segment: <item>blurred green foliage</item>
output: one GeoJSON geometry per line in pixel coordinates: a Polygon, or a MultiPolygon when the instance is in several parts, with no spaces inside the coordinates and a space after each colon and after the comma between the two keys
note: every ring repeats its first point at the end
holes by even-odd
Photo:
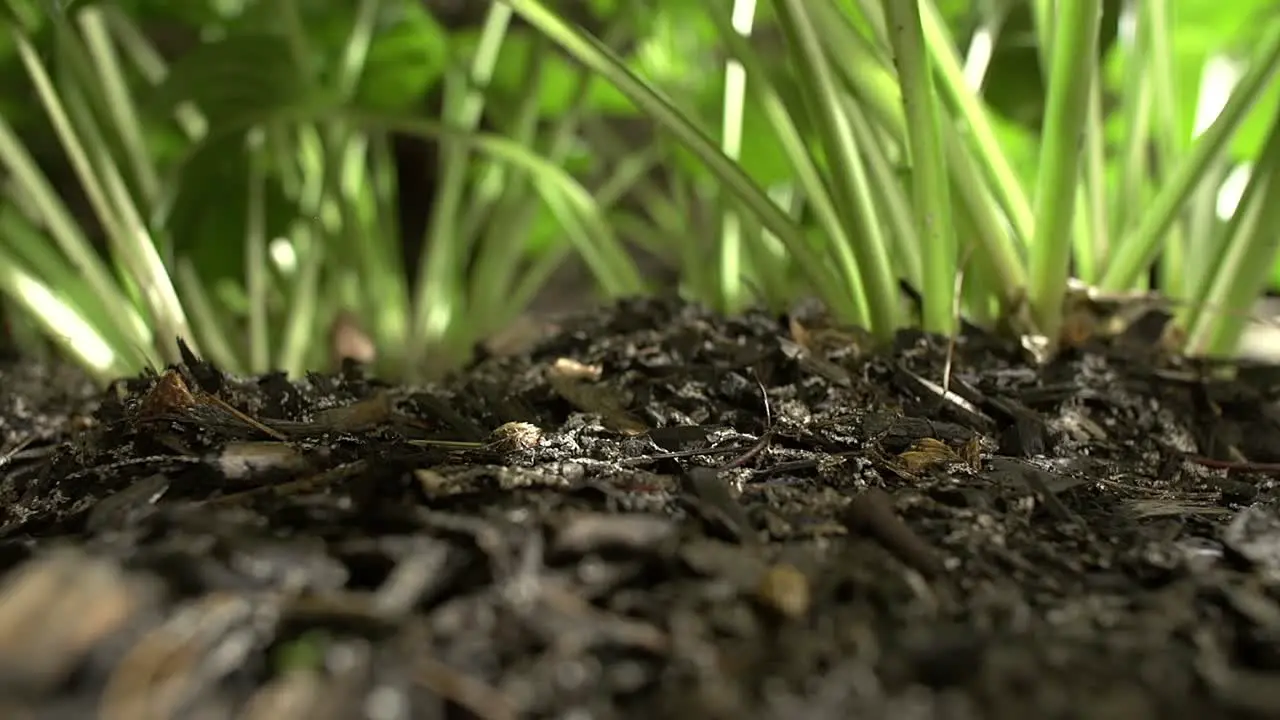
{"type": "MultiPolygon", "coordinates": [[[[363,4],[350,0],[193,0],[177,3],[154,0],[101,0],[131,20],[169,63],[168,76],[158,86],[134,72],[127,78],[143,112],[146,148],[162,177],[162,196],[145,219],[161,234],[165,259],[189,258],[207,287],[216,288],[224,310],[240,321],[250,303],[243,285],[248,256],[244,231],[253,219],[247,197],[261,200],[265,237],[285,236],[300,218],[333,225],[308,199],[308,167],[333,167],[334,156],[308,165],[303,158],[332,151],[322,142],[310,147],[306,134],[283,129],[290,119],[321,117],[339,107],[381,117],[438,119],[450,81],[484,93],[483,125],[510,135],[530,90],[537,92],[535,127],[544,146],[557,123],[574,123],[579,131],[561,166],[596,189],[621,163],[651,152],[670,186],[700,189],[716,182],[705,166],[661,134],[624,132],[622,142],[600,143],[586,128],[644,120],[634,104],[613,85],[595,76],[581,93],[582,69],[525,24],[516,21],[505,34],[488,82],[473,77],[470,64],[483,41],[486,3],[448,3],[451,12],[434,13],[432,0],[387,0],[379,4],[353,87],[344,87],[353,35],[363,4]],[[172,115],[185,102],[199,107],[210,132],[200,143],[187,138],[172,115]],[[261,147],[273,160],[256,177],[245,149],[248,129],[262,129],[261,147]]],[[[628,65],[694,119],[712,138],[719,138],[727,54],[716,25],[698,4],[675,0],[641,3],[624,0],[565,1],[548,4],[610,38],[628,65]]],[[[939,0],[936,5],[962,52],[995,17],[1002,18],[983,89],[999,142],[1026,187],[1033,187],[1039,162],[1041,121],[1045,112],[1045,70],[1028,3],[1020,0],[939,0]]],[[[1269,0],[1237,0],[1226,13],[1220,0],[1178,0],[1172,7],[1178,130],[1190,136],[1206,60],[1247,52],[1278,9],[1269,0]]],[[[36,96],[11,33],[0,33],[0,113],[67,196],[77,194],[59,140],[36,96]]],[[[747,97],[741,167],[762,187],[772,189],[792,181],[793,167],[755,96],[747,97]]],[[[52,20],[85,4],[9,0],[5,6],[10,27],[31,42],[59,78],[73,72],[58,36],[67,29],[52,20]]],[[[1130,131],[1116,98],[1124,92],[1125,49],[1120,0],[1106,0],[1101,48],[1108,139],[1118,144],[1130,131]]],[[[768,61],[786,48],[765,2],[756,20],[759,30],[752,40],[788,107],[802,107],[794,66],[768,61]]],[[[1241,162],[1257,158],[1279,101],[1275,83],[1234,138],[1231,152],[1241,162]]],[[[542,204],[523,227],[531,261],[566,250],[562,218],[542,204]]],[[[640,242],[676,265],[696,238],[673,237],[640,242]]],[[[468,200],[483,196],[487,165],[468,170],[468,200]]],[[[658,212],[641,202],[608,208],[621,227],[625,212],[658,212]]],[[[433,199],[400,193],[389,200],[400,207],[433,204],[433,199]]],[[[287,306],[286,291],[268,288],[276,306],[287,306]]],[[[319,127],[317,135],[349,130],[319,127]]],[[[138,179],[125,177],[137,193],[138,179]]],[[[859,0],[840,0],[853,9],[859,0]]]]}
{"type": "MultiPolygon", "coordinates": [[[[174,74],[155,102],[173,101],[183,96],[201,101],[214,125],[243,119],[238,113],[264,114],[296,102],[323,102],[315,93],[328,86],[353,22],[357,4],[348,0],[308,0],[296,3],[308,40],[307,67],[295,68],[285,41],[270,29],[279,29],[278,3],[261,0],[201,0],[176,4],[159,0],[112,0],[115,5],[163,38],[161,45],[176,45],[174,74]]],[[[634,26],[631,57],[637,70],[711,123],[719,111],[724,79],[715,26],[693,4],[671,0],[640,5],[619,0],[593,0],[585,4],[602,23],[621,16],[634,26]]],[[[428,2],[385,2],[356,95],[359,107],[401,113],[421,108],[451,63],[457,65],[475,46],[477,27],[448,30],[432,16],[428,2]]],[[[1007,121],[1000,137],[1022,158],[1017,167],[1033,175],[1034,138],[1044,106],[1042,69],[1026,3],[1017,0],[946,0],[937,4],[961,48],[970,41],[984,14],[1013,5],[994,49],[984,97],[1007,121]]],[[[1204,62],[1209,55],[1227,56],[1256,42],[1266,23],[1260,20],[1278,12],[1271,0],[1239,0],[1225,13],[1221,0],[1178,0],[1173,17],[1178,73],[1178,123],[1188,134],[1193,124],[1204,62]]],[[[32,149],[52,149],[57,145],[30,91],[10,38],[0,33],[0,109],[32,149]]],[[[503,45],[488,92],[513,102],[525,88],[527,69],[540,46],[532,30],[517,26],[503,45]]],[[[745,116],[746,135],[753,140],[742,162],[753,177],[767,184],[785,179],[790,167],[762,121],[759,108],[751,104],[745,116]]],[[[577,66],[558,54],[546,63],[539,83],[541,112],[553,120],[568,110],[577,80],[577,66]]],[[[1273,88],[1234,140],[1233,149],[1242,159],[1256,156],[1280,89],[1273,88]]],[[[586,105],[590,112],[616,117],[637,114],[634,106],[612,86],[593,78],[586,105]]],[[[52,31],[41,19],[39,3],[9,3],[11,16],[26,18],[28,34],[45,53],[52,53],[52,31]]],[[[1120,92],[1123,50],[1104,40],[1107,91],[1120,92]]],[[[156,128],[152,150],[168,161],[178,149],[156,128]]],[[[1104,33],[1115,38],[1120,1],[1107,0],[1104,33]]],[[[191,169],[198,176],[219,177],[196,162],[191,169]]],[[[681,165],[687,172],[702,172],[693,162],[681,165]]],[[[761,24],[769,19],[767,2],[761,9],[761,24]]],[[[63,3],[63,11],[80,4],[63,3]]]]}

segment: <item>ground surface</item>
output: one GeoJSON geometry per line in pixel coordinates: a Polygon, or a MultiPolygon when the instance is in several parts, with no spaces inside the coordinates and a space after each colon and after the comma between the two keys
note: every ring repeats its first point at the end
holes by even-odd
{"type": "Polygon", "coordinates": [[[454,382],[416,390],[382,386],[353,372],[303,381],[228,379],[199,363],[98,394],[69,372],[17,363],[0,376],[0,717],[9,718],[724,718],[1105,718],[1280,717],[1280,514],[1274,478],[1280,464],[1280,419],[1263,369],[1232,383],[1202,382],[1195,371],[1156,362],[1121,342],[1102,352],[1071,352],[1047,368],[1033,370],[1015,349],[975,337],[957,343],[949,387],[959,400],[941,400],[947,343],[904,336],[893,353],[860,358],[857,335],[757,315],[726,322],[689,308],[646,302],[576,323],[526,356],[488,359],[454,382]]]}

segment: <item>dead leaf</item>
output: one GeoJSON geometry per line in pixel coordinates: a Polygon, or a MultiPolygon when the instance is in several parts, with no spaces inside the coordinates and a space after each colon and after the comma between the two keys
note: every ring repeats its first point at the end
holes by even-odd
{"type": "Polygon", "coordinates": [[[630,435],[642,434],[650,428],[626,410],[627,400],[619,390],[606,384],[598,382],[603,372],[601,368],[587,365],[565,358],[560,358],[547,371],[548,382],[555,392],[580,411],[599,415],[606,427],[617,432],[630,435]]]}
{"type": "Polygon", "coordinates": [[[897,460],[905,471],[912,474],[918,474],[933,469],[947,466],[953,463],[963,462],[962,458],[951,448],[943,442],[934,438],[921,438],[913,443],[910,448],[897,456],[897,460]]]}
{"type": "Polygon", "coordinates": [[[377,360],[377,349],[373,340],[363,328],[357,316],[349,310],[343,310],[336,315],[331,326],[329,336],[331,356],[335,367],[340,366],[344,360],[350,359],[362,364],[371,364],[377,360]]]}

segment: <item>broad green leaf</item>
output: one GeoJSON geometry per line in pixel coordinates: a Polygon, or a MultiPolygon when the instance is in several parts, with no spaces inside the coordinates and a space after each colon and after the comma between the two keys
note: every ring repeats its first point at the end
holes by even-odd
{"type": "Polygon", "coordinates": [[[446,66],[449,37],[433,18],[416,6],[411,6],[402,19],[391,27],[380,31],[374,36],[357,94],[357,100],[362,107],[386,111],[400,111],[419,105],[429,89],[439,80],[446,66]]]}
{"type": "Polygon", "coordinates": [[[716,27],[705,12],[695,4],[668,6],[654,14],[637,45],[632,63],[639,74],[670,93],[700,93],[708,90],[709,82],[721,74],[721,59],[717,57],[718,40],[716,27]]]}
{"type": "Polygon", "coordinates": [[[150,103],[153,109],[166,113],[184,101],[192,101],[204,112],[213,128],[268,119],[278,112],[295,108],[314,99],[308,80],[293,61],[285,37],[269,33],[250,33],[201,44],[177,61],[163,84],[156,89],[150,103]]]}
{"type": "MultiPolygon", "coordinates": [[[[500,52],[488,90],[509,101],[518,98],[528,91],[527,84],[528,66],[534,61],[533,53],[537,43],[527,30],[513,29],[508,35],[500,52]]],[[[542,59],[544,76],[540,86],[539,106],[542,114],[549,119],[561,118],[573,103],[581,69],[558,53],[542,59]]],[[[585,108],[592,112],[635,116],[636,109],[625,96],[606,81],[597,77],[591,79],[585,108]]],[[[457,34],[455,46],[465,58],[476,45],[477,34],[469,31],[457,34]]]]}
{"type": "MultiPolygon", "coordinates": [[[[230,135],[203,143],[194,150],[176,173],[177,193],[166,223],[177,253],[192,258],[206,284],[227,278],[243,279],[244,269],[244,239],[247,225],[248,173],[248,157],[241,136],[230,135]]],[[[276,179],[267,177],[265,203],[266,233],[269,239],[283,234],[300,211],[288,200],[276,179]]]]}
{"type": "Polygon", "coordinates": [[[593,15],[598,18],[606,18],[614,16],[617,12],[620,5],[619,0],[587,0],[587,4],[593,15]]]}
{"type": "MultiPolygon", "coordinates": [[[[762,187],[792,180],[794,175],[790,162],[751,88],[752,79],[748,78],[747,98],[744,106],[743,127],[744,144],[738,162],[745,172],[762,187]]],[[[721,119],[725,77],[723,65],[698,95],[675,95],[682,107],[696,118],[712,137],[719,138],[721,134],[721,119]]],[[[773,87],[782,96],[786,105],[797,113],[802,109],[792,68],[783,66],[769,67],[773,87]]],[[[691,154],[678,147],[673,149],[675,162],[685,172],[694,177],[709,180],[711,175],[703,163],[691,154]]],[[[795,119],[802,132],[808,134],[806,118],[798,113],[795,119]]],[[[810,144],[818,154],[819,165],[824,164],[817,144],[810,144]]]]}
{"type": "MultiPolygon", "coordinates": [[[[1189,138],[1193,131],[1204,70],[1211,59],[1247,60],[1267,23],[1277,20],[1276,5],[1270,0],[1244,0],[1232,4],[1232,12],[1224,14],[1220,0],[1180,0],[1170,4],[1174,61],[1176,65],[1176,89],[1179,104],[1177,121],[1180,134],[1189,138]]],[[[1259,99],[1231,142],[1232,155],[1240,159],[1256,157],[1271,120],[1280,90],[1274,87],[1259,99]]],[[[1123,66],[1129,60],[1125,45],[1117,45],[1107,59],[1103,78],[1107,88],[1115,93],[1123,87],[1123,66]]],[[[1128,130],[1122,127],[1108,127],[1109,137],[1123,138],[1128,130]]]]}
{"type": "Polygon", "coordinates": [[[170,2],[166,0],[114,0],[122,11],[153,26],[196,28],[207,28],[225,22],[234,15],[234,9],[226,3],[205,0],[197,2],[170,2]]]}

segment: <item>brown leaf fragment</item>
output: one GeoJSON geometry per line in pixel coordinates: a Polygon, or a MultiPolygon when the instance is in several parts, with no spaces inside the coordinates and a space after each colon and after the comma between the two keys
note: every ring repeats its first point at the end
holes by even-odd
{"type": "Polygon", "coordinates": [[[554,391],[580,411],[599,415],[607,428],[628,435],[642,434],[650,428],[625,409],[627,402],[622,393],[612,386],[598,382],[603,372],[600,368],[586,365],[566,358],[560,358],[547,371],[548,382],[554,391]]]}

